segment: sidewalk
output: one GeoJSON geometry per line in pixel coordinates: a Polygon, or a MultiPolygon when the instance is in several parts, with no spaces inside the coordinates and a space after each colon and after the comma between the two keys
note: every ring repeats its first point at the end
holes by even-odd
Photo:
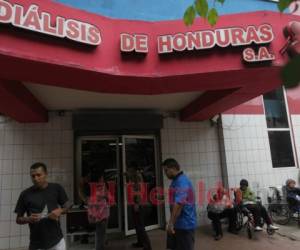
{"type": "MultiPolygon", "coordinates": [[[[246,231],[242,230],[238,235],[234,235],[227,233],[224,226],[224,236],[222,240],[216,242],[213,238],[210,226],[204,226],[197,230],[196,235],[196,239],[195,250],[271,250],[294,250],[299,248],[300,234],[300,230],[295,222],[291,222],[288,226],[280,226],[280,230],[275,233],[274,235],[270,236],[264,231],[255,233],[253,239],[248,239],[246,231]]],[[[165,250],[166,240],[166,236],[165,231],[159,230],[156,230],[149,232],[153,250],[165,250]]],[[[130,246],[136,240],[135,236],[120,240],[110,240],[105,250],[135,250],[130,246]]],[[[67,250],[94,250],[94,244],[82,245],[78,245],[74,244],[67,250]]]]}
{"type": "Polygon", "coordinates": [[[291,240],[298,241],[300,241],[300,227],[298,227],[298,225],[296,221],[290,221],[288,225],[282,226],[281,224],[279,232],[278,233],[280,236],[285,237],[291,240]]]}
{"type": "MultiPolygon", "coordinates": [[[[253,239],[248,239],[246,231],[242,231],[237,235],[233,235],[226,232],[224,227],[224,236],[222,240],[216,242],[213,238],[210,226],[204,226],[197,230],[196,239],[195,250],[263,250],[294,250],[299,248],[300,235],[300,231],[297,226],[292,224],[281,228],[278,232],[271,236],[268,235],[265,231],[261,232],[255,233],[253,239]],[[292,239],[292,235],[298,236],[296,240],[292,239]]],[[[149,232],[153,250],[165,250],[165,232],[161,230],[157,230],[149,232]]],[[[135,240],[135,236],[124,240],[118,240],[110,241],[105,250],[120,250],[118,249],[127,250],[132,249],[131,245],[135,240]]],[[[93,250],[93,245],[84,246],[74,246],[69,249],[73,250],[93,250]]]]}

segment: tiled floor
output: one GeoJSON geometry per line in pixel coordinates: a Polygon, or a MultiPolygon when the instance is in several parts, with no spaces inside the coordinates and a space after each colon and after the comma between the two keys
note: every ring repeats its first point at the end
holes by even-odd
{"type": "MultiPolygon", "coordinates": [[[[247,237],[246,232],[241,231],[239,235],[233,235],[226,233],[221,241],[215,241],[211,236],[211,232],[209,227],[205,227],[198,230],[196,235],[196,239],[195,250],[201,249],[202,250],[270,250],[294,250],[299,248],[299,241],[293,241],[286,237],[283,237],[277,233],[272,236],[268,236],[266,232],[256,233],[253,239],[249,240],[247,237]]],[[[156,230],[149,233],[151,239],[153,250],[165,250],[165,232],[160,230],[156,230]]],[[[133,249],[129,246],[135,241],[135,237],[122,240],[111,240],[105,250],[120,250],[118,249],[126,250],[133,249]]],[[[74,246],[74,245],[69,249],[74,250],[87,250],[94,249],[92,245],[80,245],[74,246]]],[[[298,230],[296,226],[294,230],[298,230]]]]}

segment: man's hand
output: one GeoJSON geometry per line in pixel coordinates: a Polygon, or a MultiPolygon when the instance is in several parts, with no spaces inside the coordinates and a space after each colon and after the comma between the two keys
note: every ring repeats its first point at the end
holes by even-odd
{"type": "Polygon", "coordinates": [[[54,220],[58,220],[61,215],[63,210],[60,208],[56,208],[58,209],[54,209],[48,216],[48,218],[54,220]]]}
{"type": "Polygon", "coordinates": [[[28,217],[27,216],[28,223],[32,224],[40,221],[41,217],[41,214],[34,213],[32,214],[28,217]]]}
{"type": "Polygon", "coordinates": [[[175,234],[174,225],[173,224],[169,222],[168,224],[167,222],[166,230],[168,234],[175,234]]]}

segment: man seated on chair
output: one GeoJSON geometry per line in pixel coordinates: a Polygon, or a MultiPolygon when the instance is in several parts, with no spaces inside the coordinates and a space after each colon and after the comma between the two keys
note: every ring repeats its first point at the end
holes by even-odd
{"type": "Polygon", "coordinates": [[[236,227],[236,213],[235,209],[231,200],[230,201],[229,193],[225,191],[223,187],[219,187],[216,192],[212,196],[207,207],[208,217],[212,222],[213,229],[215,234],[214,236],[215,240],[219,240],[222,238],[223,234],[222,230],[221,219],[226,218],[228,218],[228,232],[232,233],[233,234],[237,234],[236,227]]]}
{"type": "Polygon", "coordinates": [[[258,204],[254,193],[248,186],[248,182],[245,178],[240,181],[240,187],[237,191],[237,202],[247,208],[253,215],[255,226],[255,231],[262,231],[261,218],[263,218],[269,229],[274,230],[278,230],[279,228],[273,225],[272,221],[270,217],[267,212],[266,208],[261,204],[258,204]]]}
{"type": "Polygon", "coordinates": [[[300,211],[300,188],[296,187],[296,181],[292,179],[288,179],[286,182],[287,200],[288,203],[290,207],[293,211],[300,211]]]}

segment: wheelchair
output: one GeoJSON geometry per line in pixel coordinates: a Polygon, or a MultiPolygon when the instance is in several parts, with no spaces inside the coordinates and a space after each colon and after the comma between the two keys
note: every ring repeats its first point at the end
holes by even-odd
{"type": "Polygon", "coordinates": [[[281,225],[285,225],[289,223],[292,219],[296,220],[298,223],[298,227],[300,227],[300,206],[298,205],[295,206],[292,201],[288,199],[286,192],[286,187],[284,186],[280,188],[276,187],[269,187],[268,203],[268,211],[271,217],[274,222],[281,225]]]}
{"type": "MultiPolygon", "coordinates": [[[[244,228],[246,229],[248,238],[250,239],[254,238],[253,237],[255,226],[255,224],[253,215],[245,206],[241,205],[237,205],[236,208],[237,215],[236,226],[236,230],[239,231],[243,229],[244,228]]],[[[275,230],[267,227],[267,229],[266,231],[268,235],[273,235],[275,232],[275,230]]],[[[260,206],[262,205],[260,200],[258,197],[257,205],[260,206]]],[[[264,223],[264,221],[262,217],[260,225],[263,227],[264,223]]]]}

